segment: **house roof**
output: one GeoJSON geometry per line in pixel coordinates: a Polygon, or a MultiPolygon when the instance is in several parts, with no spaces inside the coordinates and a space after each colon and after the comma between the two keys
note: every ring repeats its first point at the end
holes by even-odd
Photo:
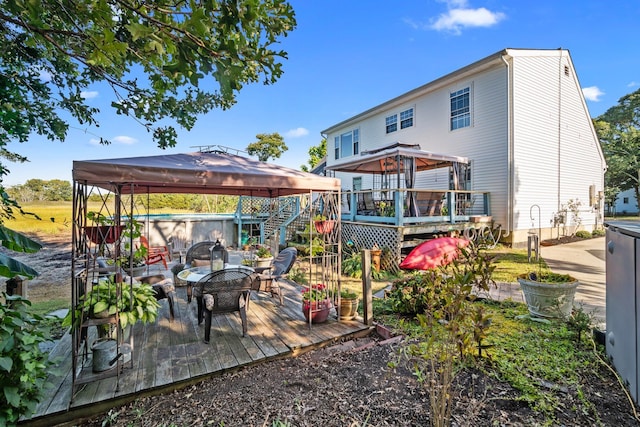
{"type": "Polygon", "coordinates": [[[417,172],[418,171],[441,168],[450,166],[454,163],[468,163],[468,158],[434,153],[418,149],[416,145],[394,142],[392,144],[372,150],[362,152],[360,156],[352,157],[349,161],[336,164],[327,167],[328,170],[357,173],[369,173],[380,174],[398,171],[398,160],[400,163],[400,169],[403,169],[403,158],[415,158],[417,172]]]}
{"type": "Polygon", "coordinates": [[[324,177],[239,156],[225,153],[215,153],[195,152],[189,153],[139,157],[78,161],[73,161],[73,177],[75,181],[97,186],[112,191],[117,187],[121,187],[120,193],[201,193],[215,194],[248,195],[263,197],[276,197],[302,193],[310,191],[338,191],[340,187],[340,179],[324,177]]]}

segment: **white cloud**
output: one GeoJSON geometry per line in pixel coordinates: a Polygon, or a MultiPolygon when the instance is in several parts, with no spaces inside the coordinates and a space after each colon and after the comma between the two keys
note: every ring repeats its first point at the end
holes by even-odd
{"type": "Polygon", "coordinates": [[[483,7],[474,9],[468,8],[466,0],[450,0],[446,2],[449,9],[447,13],[440,14],[437,19],[433,20],[429,26],[429,28],[439,31],[449,31],[457,35],[461,34],[463,28],[482,27],[490,27],[498,23],[507,16],[501,12],[493,12],[483,7]]]}
{"type": "Polygon", "coordinates": [[[582,89],[583,94],[585,98],[586,99],[590,101],[596,102],[600,101],[600,97],[605,94],[596,86],[592,86],[590,87],[586,87],[582,89]]]}
{"type": "Polygon", "coordinates": [[[112,137],[111,141],[117,143],[128,145],[134,144],[139,141],[135,138],[127,136],[117,136],[113,138],[112,137]]]}
{"type": "Polygon", "coordinates": [[[639,85],[639,83],[635,81],[630,82],[627,86],[628,87],[634,87],[639,85]]]}
{"type": "Polygon", "coordinates": [[[284,134],[285,137],[292,138],[297,138],[305,136],[309,134],[309,133],[308,129],[301,127],[297,127],[299,128],[292,129],[288,131],[284,134]]]}
{"type": "Polygon", "coordinates": [[[91,138],[89,141],[90,144],[93,145],[97,146],[101,146],[100,141],[100,139],[95,138],[91,138]]]}
{"type": "Polygon", "coordinates": [[[95,98],[99,95],[98,91],[82,91],[80,95],[81,95],[82,98],[87,99],[95,98]]]}

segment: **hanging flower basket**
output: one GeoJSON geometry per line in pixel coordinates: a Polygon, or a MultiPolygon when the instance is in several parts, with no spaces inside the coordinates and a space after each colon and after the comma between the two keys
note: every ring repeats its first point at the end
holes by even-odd
{"type": "Polygon", "coordinates": [[[314,221],[314,225],[317,232],[321,234],[327,234],[332,232],[335,226],[335,220],[316,220],[318,221],[314,221]]]}
{"type": "Polygon", "coordinates": [[[99,226],[84,226],[85,233],[90,240],[95,244],[111,244],[116,242],[119,238],[122,230],[122,226],[110,225],[103,225],[99,226]]]}

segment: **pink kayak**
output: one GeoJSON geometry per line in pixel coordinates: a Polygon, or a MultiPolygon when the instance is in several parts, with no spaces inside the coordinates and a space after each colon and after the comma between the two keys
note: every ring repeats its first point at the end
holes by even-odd
{"type": "Polygon", "coordinates": [[[470,243],[466,239],[451,237],[442,237],[423,242],[414,248],[400,264],[399,267],[403,269],[414,270],[423,270],[432,269],[449,263],[458,256],[460,247],[465,247],[470,243]]]}

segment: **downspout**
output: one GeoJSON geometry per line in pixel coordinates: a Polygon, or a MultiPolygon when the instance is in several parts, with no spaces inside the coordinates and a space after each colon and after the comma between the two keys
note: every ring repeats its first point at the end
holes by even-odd
{"type": "Polygon", "coordinates": [[[507,147],[508,151],[507,178],[507,220],[506,233],[501,236],[503,237],[507,237],[511,234],[513,213],[513,200],[514,196],[513,192],[514,172],[513,161],[514,163],[513,142],[513,122],[512,81],[511,69],[505,53],[505,55],[500,56],[506,67],[507,73],[507,147]]]}
{"type": "Polygon", "coordinates": [[[562,97],[562,51],[563,50],[559,49],[559,58],[558,81],[558,126],[557,130],[558,134],[558,145],[557,154],[558,158],[557,163],[557,209],[559,213],[562,207],[561,202],[561,119],[562,97]]]}

